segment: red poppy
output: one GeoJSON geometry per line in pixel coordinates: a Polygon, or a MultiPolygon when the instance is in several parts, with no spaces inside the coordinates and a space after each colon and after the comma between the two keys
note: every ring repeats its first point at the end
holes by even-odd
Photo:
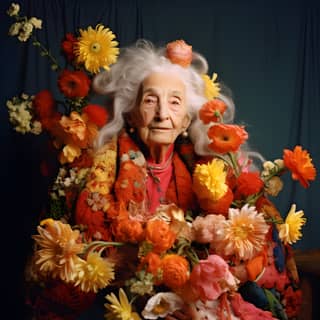
{"type": "Polygon", "coordinates": [[[227,107],[225,103],[221,100],[217,99],[212,99],[214,100],[209,101],[203,105],[199,111],[199,117],[203,122],[204,124],[208,124],[211,122],[219,122],[227,107]]]}
{"type": "Polygon", "coordinates": [[[35,96],[32,103],[37,116],[40,120],[45,119],[51,117],[54,112],[55,101],[52,94],[49,90],[43,90],[39,92],[35,95],[35,96]]]}
{"type": "Polygon", "coordinates": [[[208,131],[208,135],[212,142],[208,146],[215,152],[223,154],[229,152],[235,152],[239,149],[240,145],[244,143],[248,138],[248,134],[242,126],[233,125],[229,124],[216,124],[218,125],[211,126],[208,131]]]}
{"type": "Polygon", "coordinates": [[[80,71],[71,71],[66,69],[62,71],[62,72],[59,76],[58,81],[58,85],[60,90],[66,97],[71,98],[80,98],[84,97],[88,94],[90,87],[91,81],[88,76],[84,72],[80,71]]]}
{"type": "Polygon", "coordinates": [[[74,60],[75,57],[74,50],[75,45],[78,41],[76,37],[71,33],[67,33],[64,40],[62,41],[61,46],[61,47],[63,51],[66,56],[67,60],[70,61],[74,60]]]}
{"type": "Polygon", "coordinates": [[[108,120],[108,115],[107,110],[103,107],[98,105],[92,104],[90,104],[88,105],[82,109],[82,113],[86,113],[88,116],[89,120],[95,124],[99,127],[101,127],[106,124],[106,123],[108,120]]]}
{"type": "Polygon", "coordinates": [[[284,148],[283,158],[285,167],[291,171],[292,175],[292,179],[299,180],[300,184],[306,189],[309,185],[309,181],[315,180],[316,174],[316,170],[313,164],[309,154],[306,150],[302,150],[302,146],[296,146],[293,151],[284,148]]]}
{"type": "Polygon", "coordinates": [[[239,176],[237,180],[237,195],[244,196],[246,197],[257,193],[261,191],[264,186],[264,182],[262,181],[260,177],[259,172],[242,172],[239,176]]]}

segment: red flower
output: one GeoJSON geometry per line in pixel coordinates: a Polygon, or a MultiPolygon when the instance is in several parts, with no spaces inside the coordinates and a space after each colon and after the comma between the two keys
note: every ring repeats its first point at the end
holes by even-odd
{"type": "Polygon", "coordinates": [[[108,115],[107,111],[104,107],[97,105],[93,104],[89,104],[91,105],[88,105],[82,109],[82,113],[86,113],[88,116],[89,120],[95,124],[99,127],[101,127],[106,124],[106,123],[108,120],[108,115]]]}
{"type": "Polygon", "coordinates": [[[224,196],[215,202],[211,200],[201,200],[200,205],[202,209],[206,211],[206,214],[220,214],[225,216],[229,215],[228,214],[229,209],[234,197],[232,192],[230,188],[228,188],[228,189],[224,196]]]}
{"type": "Polygon", "coordinates": [[[261,190],[264,186],[264,182],[260,179],[259,172],[242,172],[239,176],[237,180],[237,195],[246,196],[244,197],[249,196],[257,193],[261,191],[261,190]]]}
{"type": "Polygon", "coordinates": [[[313,164],[309,154],[306,150],[302,150],[302,146],[296,146],[293,151],[285,149],[283,155],[284,165],[291,171],[292,175],[292,179],[299,180],[300,184],[306,189],[309,185],[309,180],[315,180],[316,174],[316,170],[313,164]]]}
{"type": "Polygon", "coordinates": [[[235,125],[227,124],[216,124],[218,125],[211,126],[208,131],[208,136],[213,142],[209,144],[209,148],[218,153],[236,152],[239,148],[241,144],[245,142],[248,138],[248,134],[243,127],[235,125]]]}
{"type": "Polygon", "coordinates": [[[299,290],[295,290],[290,286],[289,286],[284,293],[285,307],[286,312],[289,318],[294,318],[298,316],[299,314],[302,303],[302,291],[298,289],[299,290]]]}
{"type": "Polygon", "coordinates": [[[87,75],[84,72],[80,71],[71,71],[67,69],[63,70],[58,79],[58,85],[60,90],[66,97],[71,98],[80,98],[84,97],[88,94],[90,87],[91,81],[87,75]]]}
{"type": "Polygon", "coordinates": [[[38,93],[35,96],[32,103],[33,103],[33,107],[35,110],[37,117],[41,120],[48,118],[52,116],[54,112],[55,101],[52,94],[49,90],[43,90],[38,93]]]}
{"type": "Polygon", "coordinates": [[[78,42],[77,40],[72,33],[67,33],[64,40],[62,41],[61,46],[62,49],[67,58],[68,61],[70,61],[74,60],[75,56],[74,51],[75,44],[78,42]]]}
{"type": "Polygon", "coordinates": [[[199,111],[199,117],[203,122],[204,124],[208,124],[211,122],[219,122],[227,107],[225,103],[221,100],[217,99],[212,99],[214,100],[209,101],[203,105],[199,111]]]}

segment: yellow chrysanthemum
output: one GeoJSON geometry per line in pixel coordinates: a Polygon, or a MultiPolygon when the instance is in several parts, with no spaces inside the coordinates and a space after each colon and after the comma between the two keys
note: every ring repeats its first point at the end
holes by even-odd
{"type": "Polygon", "coordinates": [[[58,277],[68,282],[73,280],[75,275],[75,266],[81,259],[76,255],[82,252],[83,248],[83,244],[78,242],[79,236],[79,230],[72,230],[70,225],[62,223],[61,221],[50,219],[46,219],[41,222],[37,229],[40,235],[33,235],[33,238],[40,247],[40,248],[36,253],[36,260],[35,262],[39,267],[40,272],[51,274],[54,277],[58,277]]]}
{"type": "Polygon", "coordinates": [[[306,218],[303,218],[304,212],[303,210],[297,211],[296,213],[296,205],[294,204],[293,203],[288,214],[286,218],[285,223],[278,225],[279,235],[280,239],[286,244],[292,244],[294,243],[302,237],[301,228],[306,222],[306,218]]]}
{"type": "Polygon", "coordinates": [[[108,259],[104,259],[96,252],[92,252],[88,254],[86,262],[85,260],[80,260],[76,267],[77,271],[77,275],[75,281],[75,285],[79,285],[81,290],[85,292],[91,292],[89,291],[97,292],[101,289],[107,286],[114,278],[114,263],[111,263],[108,259]]]}
{"type": "Polygon", "coordinates": [[[111,303],[106,303],[105,306],[107,310],[107,312],[105,316],[105,319],[110,320],[139,320],[141,319],[139,315],[135,312],[132,312],[132,307],[128,300],[127,296],[122,288],[120,288],[119,291],[119,301],[118,299],[115,295],[114,293],[108,294],[105,298],[111,303]]]}
{"type": "Polygon", "coordinates": [[[115,36],[109,28],[105,28],[102,24],[98,24],[95,29],[90,26],[85,30],[80,29],[80,35],[78,43],[75,49],[75,53],[77,58],[77,63],[83,63],[86,69],[90,72],[94,73],[98,73],[101,67],[108,70],[110,65],[116,62],[119,53],[118,42],[114,40],[115,36]]]}
{"type": "Polygon", "coordinates": [[[266,242],[266,235],[269,229],[269,225],[265,221],[263,214],[257,212],[255,207],[251,207],[247,204],[240,209],[242,210],[229,208],[229,219],[224,222],[221,228],[218,232],[218,237],[215,243],[217,252],[220,254],[228,256],[233,255],[240,260],[250,260],[260,252],[266,242]]]}
{"type": "Polygon", "coordinates": [[[197,164],[193,176],[193,188],[199,199],[210,199],[214,201],[218,200],[224,196],[228,189],[226,182],[226,177],[227,173],[225,169],[225,165],[223,160],[219,159],[213,159],[210,163],[206,164],[197,164]]]}
{"type": "Polygon", "coordinates": [[[213,73],[212,78],[205,74],[202,75],[202,78],[204,82],[205,87],[204,88],[204,93],[205,97],[209,100],[211,100],[215,98],[219,95],[220,90],[220,86],[218,82],[215,82],[218,76],[216,73],[213,73]]]}

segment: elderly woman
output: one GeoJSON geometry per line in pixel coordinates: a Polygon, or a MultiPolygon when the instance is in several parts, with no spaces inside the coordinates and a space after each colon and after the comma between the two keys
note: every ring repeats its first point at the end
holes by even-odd
{"type": "MultiPolygon", "coordinates": [[[[79,290],[68,295],[69,299],[55,299],[54,304],[66,304],[68,312],[60,312],[64,319],[73,319],[72,312],[76,315],[83,311],[92,297],[91,293],[107,287],[112,294],[107,295],[107,319],[158,319],[252,319],[252,315],[259,319],[284,319],[295,315],[300,292],[292,289],[299,281],[289,247],[282,244],[273,221],[280,221],[281,217],[273,205],[264,195],[265,186],[253,163],[253,158],[261,158],[257,153],[249,152],[245,145],[248,135],[243,126],[233,125],[234,109],[232,99],[223,93],[219,85],[207,76],[208,66],[205,59],[182,40],[173,42],[158,50],[149,42],[141,40],[134,46],[122,50],[119,60],[110,70],[96,75],[93,86],[97,92],[108,97],[112,104],[112,120],[101,129],[89,172],[76,200],[73,220],[81,235],[81,242],[87,251],[79,253],[81,259],[74,255],[79,248],[70,246],[71,263],[60,272],[60,279],[79,290]],[[129,303],[124,288],[129,296],[134,297],[134,304],[129,303]],[[108,249],[110,245],[120,245],[119,249],[108,249]],[[119,292],[120,300],[114,295],[119,292]]],[[[62,235],[66,227],[50,220],[44,222],[45,229],[62,235]]],[[[73,245],[80,240],[71,230],[73,245]]]]}

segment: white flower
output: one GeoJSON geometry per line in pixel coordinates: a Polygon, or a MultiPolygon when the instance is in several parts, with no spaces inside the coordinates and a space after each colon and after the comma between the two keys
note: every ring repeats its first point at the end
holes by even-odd
{"type": "Polygon", "coordinates": [[[41,29],[42,27],[42,20],[35,17],[31,17],[33,18],[29,19],[29,23],[30,23],[37,29],[41,29]]]}
{"type": "Polygon", "coordinates": [[[13,3],[11,3],[11,4],[8,10],[7,9],[7,13],[9,16],[13,16],[18,15],[19,11],[20,11],[20,7],[19,4],[13,3]]]}
{"type": "Polygon", "coordinates": [[[13,24],[12,24],[10,28],[9,27],[9,32],[7,33],[11,36],[15,36],[18,35],[21,28],[22,24],[21,22],[17,22],[13,24]]]}
{"type": "Polygon", "coordinates": [[[150,298],[147,303],[143,311],[142,312],[142,316],[146,319],[158,319],[159,317],[163,318],[177,310],[183,309],[184,302],[178,295],[172,292],[160,292],[150,298]]]}
{"type": "Polygon", "coordinates": [[[22,27],[23,32],[31,34],[33,30],[34,27],[32,23],[28,22],[25,22],[22,27]]]}
{"type": "Polygon", "coordinates": [[[274,197],[278,195],[278,194],[283,188],[283,183],[279,176],[273,176],[271,179],[266,182],[266,185],[265,190],[269,195],[274,196],[274,197]]]}

